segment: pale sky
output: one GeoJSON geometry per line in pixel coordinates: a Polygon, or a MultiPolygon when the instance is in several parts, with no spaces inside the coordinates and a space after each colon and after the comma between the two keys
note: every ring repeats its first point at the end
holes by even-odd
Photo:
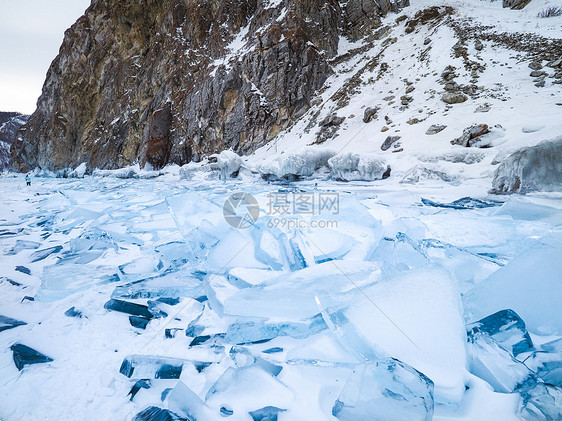
{"type": "Polygon", "coordinates": [[[37,100],[40,94],[49,66],[58,53],[66,29],[70,27],[84,12],[90,4],[90,0],[0,0],[0,111],[15,111],[30,114],[35,110],[37,100]]]}

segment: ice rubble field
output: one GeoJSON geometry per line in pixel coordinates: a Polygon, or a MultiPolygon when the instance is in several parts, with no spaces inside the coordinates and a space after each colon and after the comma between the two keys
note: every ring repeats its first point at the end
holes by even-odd
{"type": "Polygon", "coordinates": [[[370,183],[311,180],[284,185],[249,179],[186,181],[173,172],[152,180],[91,177],[80,179],[35,178],[32,188],[25,188],[21,175],[0,177],[0,268],[0,419],[134,419],[179,419],[286,420],[357,419],[559,419],[562,406],[562,323],[560,278],[562,249],[560,195],[555,193],[489,198],[480,188],[478,199],[461,199],[468,188],[434,181],[415,186],[394,184],[388,180],[370,183]],[[338,193],[339,210],[285,215],[288,221],[300,221],[299,229],[286,226],[271,212],[272,194],[294,200],[306,193],[315,196],[338,193]],[[252,193],[262,211],[254,227],[238,230],[225,223],[222,205],[233,192],[252,193]]]}

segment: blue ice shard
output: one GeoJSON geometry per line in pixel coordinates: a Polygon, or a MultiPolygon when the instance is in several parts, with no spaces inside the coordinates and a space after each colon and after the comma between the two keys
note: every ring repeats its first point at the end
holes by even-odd
{"type": "Polygon", "coordinates": [[[83,317],[82,312],[78,310],[73,306],[63,313],[68,317],[74,317],[81,318],[83,317]]]}
{"type": "Polygon", "coordinates": [[[124,313],[135,316],[140,316],[149,319],[153,318],[154,316],[149,310],[147,306],[139,304],[129,302],[121,300],[111,299],[105,303],[104,308],[110,310],[124,313]]]}
{"type": "Polygon", "coordinates": [[[31,260],[32,263],[46,259],[49,255],[55,254],[61,251],[63,247],[59,245],[60,246],[56,246],[36,251],[30,256],[31,260]]]}
{"type": "Polygon", "coordinates": [[[177,379],[180,377],[184,364],[188,362],[187,360],[172,358],[141,355],[130,355],[124,359],[120,368],[120,373],[130,378],[143,379],[177,379]]]}
{"type": "Polygon", "coordinates": [[[16,366],[20,371],[27,365],[37,364],[44,363],[52,362],[53,359],[23,344],[18,343],[11,346],[10,350],[11,349],[13,353],[13,359],[16,366]]]}
{"type": "Polygon", "coordinates": [[[428,421],[432,419],[434,409],[433,382],[423,374],[411,367],[395,359],[388,359],[364,364],[357,367],[345,385],[332,410],[332,414],[338,419],[344,421],[370,420],[371,421],[397,419],[395,420],[428,421]]]}
{"type": "Polygon", "coordinates": [[[251,416],[253,421],[277,421],[279,414],[286,411],[285,409],[278,408],[274,406],[267,406],[260,409],[253,411],[249,412],[250,416],[251,416]]]}
{"type": "Polygon", "coordinates": [[[24,322],[9,317],[0,315],[0,332],[20,326],[28,324],[24,322]]]}
{"type": "Polygon", "coordinates": [[[149,389],[151,386],[151,381],[148,379],[142,379],[137,381],[136,381],[131,390],[129,393],[130,397],[131,402],[142,387],[143,390],[144,389],[149,389]]]}
{"type": "Polygon", "coordinates": [[[511,352],[516,356],[521,353],[529,351],[533,348],[533,344],[524,322],[516,312],[510,309],[506,309],[497,312],[478,321],[467,326],[471,333],[482,332],[490,336],[500,345],[511,352]]]}
{"type": "Polygon", "coordinates": [[[160,408],[155,406],[150,406],[137,414],[132,421],[196,421],[196,420],[189,418],[182,417],[169,410],[160,408]]]}

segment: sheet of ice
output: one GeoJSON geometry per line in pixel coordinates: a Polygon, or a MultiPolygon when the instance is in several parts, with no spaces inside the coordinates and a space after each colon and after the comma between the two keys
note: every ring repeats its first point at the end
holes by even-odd
{"type": "Polygon", "coordinates": [[[510,263],[496,271],[467,294],[465,298],[467,313],[472,320],[480,318],[506,308],[511,308],[521,316],[530,331],[545,334],[562,333],[562,313],[557,310],[562,299],[562,287],[560,283],[560,274],[562,273],[561,248],[544,246],[526,251],[513,259],[510,263]]]}
{"type": "Polygon", "coordinates": [[[146,280],[129,283],[117,286],[112,293],[112,298],[133,299],[165,298],[194,297],[202,291],[204,286],[200,278],[195,276],[189,272],[176,272],[146,280]]]}
{"type": "Polygon", "coordinates": [[[375,349],[379,350],[410,365],[430,378],[435,383],[435,400],[440,403],[457,403],[461,401],[465,389],[466,367],[466,334],[459,291],[447,272],[437,269],[427,268],[399,273],[364,289],[351,306],[342,312],[360,335],[375,349]]]}
{"type": "Polygon", "coordinates": [[[104,284],[117,281],[118,279],[115,272],[115,268],[108,266],[84,265],[71,263],[62,265],[52,265],[44,267],[41,279],[41,285],[34,298],[39,301],[54,301],[65,297],[71,294],[104,284]]]}

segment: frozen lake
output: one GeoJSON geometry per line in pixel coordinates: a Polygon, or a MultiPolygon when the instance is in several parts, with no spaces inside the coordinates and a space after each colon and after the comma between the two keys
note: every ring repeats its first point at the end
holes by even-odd
{"type": "Polygon", "coordinates": [[[0,420],[43,419],[131,419],[145,408],[154,407],[142,416],[168,409],[183,419],[289,420],[386,419],[378,413],[392,413],[403,419],[518,419],[516,414],[556,417],[561,406],[562,345],[556,341],[562,334],[562,262],[562,203],[560,193],[520,196],[487,196],[485,186],[436,184],[404,185],[387,181],[346,183],[318,180],[276,185],[259,179],[185,181],[172,172],[155,179],[127,179],[88,177],[81,179],[35,178],[29,189],[21,176],[0,177],[0,420]],[[505,309],[512,309],[476,324],[470,324],[505,309]]]}

